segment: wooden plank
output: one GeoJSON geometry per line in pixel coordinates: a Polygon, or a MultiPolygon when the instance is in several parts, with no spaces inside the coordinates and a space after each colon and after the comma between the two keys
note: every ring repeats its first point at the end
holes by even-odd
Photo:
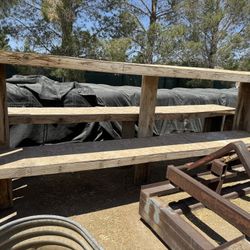
{"type": "MultiPolygon", "coordinates": [[[[70,107],[54,108],[34,108],[22,107],[14,108],[12,107],[8,109],[9,117],[9,122],[11,125],[22,124],[61,124],[87,122],[112,121],[121,121],[134,122],[139,120],[139,107],[133,106],[128,107],[76,107],[68,108],[70,107]]],[[[205,105],[191,105],[169,106],[157,106],[155,112],[155,120],[179,120],[219,116],[226,115],[233,115],[235,111],[234,108],[211,104],[205,105]]]]}
{"type": "Polygon", "coordinates": [[[168,166],[167,175],[168,179],[173,183],[202,203],[211,210],[216,213],[249,237],[250,235],[250,215],[246,211],[235,205],[210,189],[199,182],[182,171],[173,166],[168,166]]]}
{"type": "Polygon", "coordinates": [[[250,131],[250,85],[246,83],[241,82],[239,86],[238,100],[237,105],[236,113],[234,123],[234,129],[249,131],[250,131]]]}
{"type": "MultiPolygon", "coordinates": [[[[153,135],[153,129],[155,118],[155,108],[156,104],[157,96],[158,83],[159,79],[158,77],[144,76],[143,76],[142,80],[142,84],[140,102],[140,109],[138,127],[138,135],[137,135],[139,138],[144,137],[149,137],[153,135]]],[[[149,174],[149,166],[145,165],[138,165],[140,166],[135,166],[134,183],[139,185],[144,183],[147,181],[149,174]]]]}
{"type": "Polygon", "coordinates": [[[142,138],[138,138],[97,142],[73,143],[69,144],[51,145],[15,149],[0,154],[0,179],[15,178],[21,177],[72,172],[108,168],[162,161],[168,160],[183,159],[191,157],[196,157],[207,155],[224,146],[231,142],[240,140],[250,146],[250,133],[241,131],[229,131],[227,132],[195,133],[170,135],[158,137],[142,138]]]}
{"type": "Polygon", "coordinates": [[[129,63],[105,61],[102,61],[86,59],[61,56],[46,55],[30,53],[22,53],[14,52],[0,51],[0,63],[7,64],[29,66],[60,68],[80,70],[86,71],[103,72],[120,74],[141,75],[145,75],[163,77],[184,78],[227,81],[232,82],[250,82],[250,72],[242,71],[236,71],[217,69],[212,69],[193,67],[187,67],[163,65],[153,65],[129,63]]]}
{"type": "MultiPolygon", "coordinates": [[[[6,82],[5,81],[5,66],[1,64],[0,65],[0,149],[5,149],[9,147],[9,125],[8,121],[7,104],[6,82]]],[[[0,180],[0,209],[4,209],[9,207],[12,206],[12,183],[11,179],[4,179],[0,180]]]]}

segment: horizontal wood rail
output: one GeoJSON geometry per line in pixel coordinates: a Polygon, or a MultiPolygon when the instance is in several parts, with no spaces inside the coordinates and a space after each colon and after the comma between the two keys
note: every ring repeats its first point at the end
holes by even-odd
{"type": "MultiPolygon", "coordinates": [[[[130,106],[128,107],[74,107],[70,108],[66,107],[58,108],[29,108],[25,107],[17,108],[8,108],[9,121],[10,125],[23,124],[62,124],[73,123],[88,122],[111,121],[138,121],[139,117],[140,107],[130,106]]],[[[191,105],[169,106],[157,106],[155,112],[155,120],[178,120],[199,118],[212,117],[227,115],[234,115],[235,111],[235,108],[227,107],[224,106],[207,104],[208,105],[191,105]]]]}
{"type": "Polygon", "coordinates": [[[100,72],[135,75],[153,76],[164,77],[183,78],[226,81],[233,82],[250,82],[250,72],[216,69],[212,69],[193,67],[187,67],[163,65],[154,65],[130,63],[119,62],[103,61],[94,60],[62,56],[46,55],[30,53],[7,52],[0,50],[0,64],[6,64],[27,66],[40,67],[44,67],[61,68],[78,70],[100,72]]]}
{"type": "Polygon", "coordinates": [[[164,136],[145,138],[138,138],[97,142],[74,143],[70,144],[49,145],[37,147],[29,147],[10,150],[0,153],[0,179],[13,178],[41,175],[81,171],[108,168],[168,160],[172,160],[203,156],[213,152],[229,143],[241,140],[250,147],[250,133],[241,131],[228,131],[226,132],[192,133],[182,134],[173,134],[164,136]]]}

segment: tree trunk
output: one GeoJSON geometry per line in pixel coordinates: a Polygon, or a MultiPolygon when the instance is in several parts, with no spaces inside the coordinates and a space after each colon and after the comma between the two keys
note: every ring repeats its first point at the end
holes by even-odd
{"type": "Polygon", "coordinates": [[[157,9],[158,0],[152,0],[151,12],[149,17],[150,19],[150,25],[147,36],[147,46],[146,59],[146,63],[153,63],[154,51],[154,49],[155,41],[157,37],[155,29],[155,25],[157,22],[157,17],[156,13],[157,9]]]}

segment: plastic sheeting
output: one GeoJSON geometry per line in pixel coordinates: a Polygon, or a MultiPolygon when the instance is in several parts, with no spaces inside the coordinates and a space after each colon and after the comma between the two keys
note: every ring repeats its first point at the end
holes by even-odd
{"type": "MultiPolygon", "coordinates": [[[[61,83],[50,79],[44,76],[23,76],[17,75],[7,80],[8,104],[11,107],[79,107],[102,106],[138,106],[140,101],[140,87],[124,86],[117,87],[101,84],[66,82],[61,83]]],[[[19,125],[11,126],[10,131],[10,141],[11,147],[52,143],[63,143],[71,141],[96,141],[109,139],[120,138],[121,130],[121,125],[117,122],[97,122],[95,123],[85,123],[65,125],[19,125]]],[[[234,107],[236,106],[237,89],[233,88],[229,89],[198,89],[177,88],[173,89],[158,89],[157,105],[162,106],[168,106],[198,104],[216,104],[234,107]]],[[[198,119],[186,119],[183,121],[157,121],[154,128],[154,135],[160,135],[177,132],[200,132],[202,129],[202,120],[198,119]]]]}

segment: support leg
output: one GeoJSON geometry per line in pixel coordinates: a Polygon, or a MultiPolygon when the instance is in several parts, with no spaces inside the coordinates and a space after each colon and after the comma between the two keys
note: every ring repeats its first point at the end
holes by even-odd
{"type": "MultiPolygon", "coordinates": [[[[138,137],[149,137],[153,135],[153,129],[155,117],[155,109],[157,97],[157,93],[158,83],[159,78],[157,77],[147,76],[143,76],[142,82],[142,86],[140,102],[140,109],[138,129],[138,137]]],[[[144,164],[143,165],[139,165],[135,167],[135,170],[134,183],[139,185],[145,183],[147,180],[149,173],[149,166],[144,164]]]]}
{"type": "MultiPolygon", "coordinates": [[[[1,64],[0,65],[0,149],[5,147],[5,149],[9,147],[9,124],[8,120],[7,103],[7,94],[6,90],[5,73],[5,66],[1,64]]],[[[3,179],[5,180],[0,180],[0,209],[4,209],[12,206],[13,205],[12,198],[12,180],[10,179],[3,179]]]]}

